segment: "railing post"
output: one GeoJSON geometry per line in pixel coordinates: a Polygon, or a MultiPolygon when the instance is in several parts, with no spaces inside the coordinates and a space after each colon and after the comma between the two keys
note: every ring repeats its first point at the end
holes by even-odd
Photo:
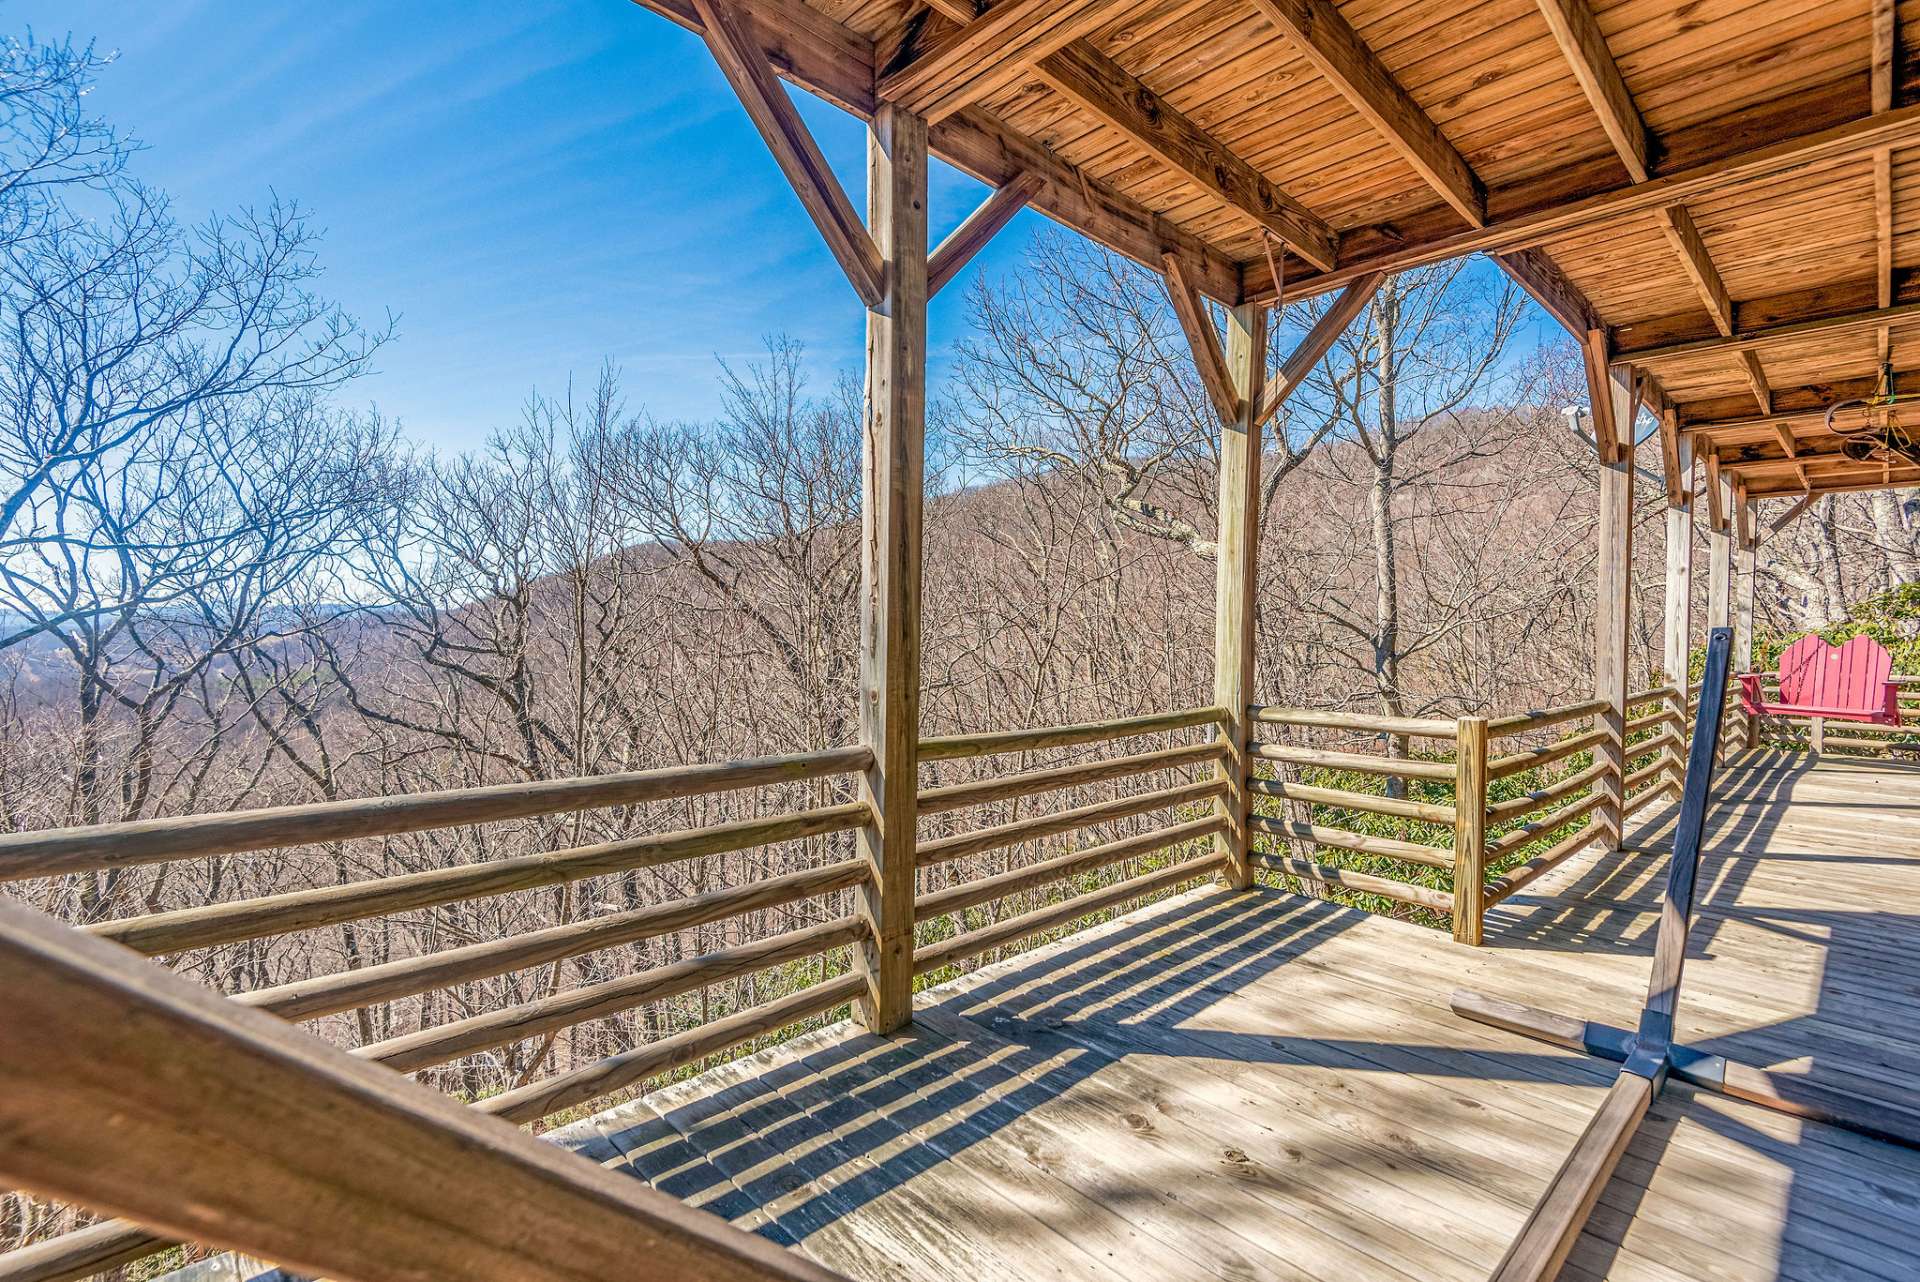
{"type": "Polygon", "coordinates": [[[1237,420],[1224,426],[1218,473],[1219,529],[1217,556],[1215,652],[1215,702],[1225,710],[1224,736],[1229,750],[1220,767],[1229,787],[1219,803],[1228,824],[1215,839],[1215,848],[1227,857],[1221,879],[1232,889],[1246,889],[1253,885],[1249,831],[1250,705],[1252,699],[1261,450],[1258,408],[1263,392],[1267,331],[1265,306],[1247,305],[1229,309],[1226,360],[1239,406],[1237,420]]]}
{"type": "Polygon", "coordinates": [[[1611,367],[1605,335],[1590,335],[1589,383],[1598,449],[1597,571],[1594,613],[1593,664],[1595,697],[1610,705],[1596,720],[1611,732],[1595,750],[1595,760],[1608,766],[1593,786],[1605,799],[1595,812],[1593,828],[1610,849],[1619,849],[1624,833],[1625,724],[1633,536],[1634,419],[1637,407],[1629,371],[1611,367]]]}
{"type": "Polygon", "coordinates": [[[1679,435],[1669,413],[1663,416],[1663,443],[1670,432],[1674,437],[1674,475],[1671,479],[1666,516],[1666,558],[1663,665],[1665,683],[1680,693],[1664,697],[1663,707],[1677,715],[1681,750],[1670,762],[1664,778],[1675,788],[1681,783],[1687,731],[1686,691],[1689,683],[1693,570],[1694,518],[1692,493],[1693,457],[1691,440],[1679,435]]]}
{"type": "Polygon", "coordinates": [[[927,190],[927,125],[923,119],[884,103],[870,122],[868,223],[886,266],[883,298],[868,313],[863,465],[864,518],[859,721],[862,740],[873,752],[874,764],[863,776],[862,793],[873,809],[872,822],[861,831],[861,846],[872,872],[861,898],[872,936],[857,956],[869,982],[855,1016],[872,1032],[893,1032],[911,1019],[916,852],[926,326],[927,190]]]}
{"type": "Polygon", "coordinates": [[[1453,931],[1456,941],[1478,946],[1482,941],[1486,844],[1488,721],[1484,716],[1460,717],[1457,723],[1454,798],[1455,817],[1453,889],[1453,931]]]}
{"type": "MultiPolygon", "coordinates": [[[[1752,671],[1753,631],[1758,542],[1754,506],[1743,485],[1736,484],[1734,495],[1734,537],[1731,594],[1732,632],[1731,670],[1735,675],[1752,671]]],[[[1737,746],[1742,752],[1758,746],[1759,719],[1745,713],[1742,705],[1734,704],[1739,733],[1737,746]]]]}
{"type": "Polygon", "coordinates": [[[1687,688],[1687,677],[1684,671],[1678,681],[1663,698],[1663,706],[1676,721],[1675,728],[1679,746],[1677,752],[1670,753],[1665,775],[1666,781],[1662,786],[1678,791],[1683,788],[1685,761],[1690,744],[1687,688]]]}

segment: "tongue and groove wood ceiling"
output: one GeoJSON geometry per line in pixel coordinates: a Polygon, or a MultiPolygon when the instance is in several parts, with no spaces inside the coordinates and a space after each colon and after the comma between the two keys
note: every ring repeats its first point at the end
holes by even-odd
{"type": "MultiPolygon", "coordinates": [[[[1157,271],[1171,252],[1200,290],[1225,303],[1272,300],[1276,263],[1289,301],[1343,286],[1364,275],[1486,250],[1580,339],[1636,373],[1644,402],[1666,421],[1670,467],[1678,432],[1751,496],[1920,483],[1920,468],[1845,460],[1822,418],[1832,399],[1870,394],[1890,364],[1897,393],[1920,393],[1920,112],[1914,96],[1914,0],[994,0],[722,0],[744,17],[779,75],[864,117],[890,101],[928,117],[934,152],[994,187],[1020,181],[1039,210],[1157,271]]],[[[694,0],[637,1],[698,32],[694,0]]]]}

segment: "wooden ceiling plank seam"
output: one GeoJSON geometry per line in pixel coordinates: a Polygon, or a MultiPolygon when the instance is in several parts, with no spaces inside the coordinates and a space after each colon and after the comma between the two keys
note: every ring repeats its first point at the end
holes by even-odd
{"type": "Polygon", "coordinates": [[[1467,162],[1329,0],[1254,0],[1256,10],[1269,19],[1406,161],[1471,227],[1485,226],[1485,188],[1467,162]]]}
{"type": "Polygon", "coordinates": [[[1587,0],[1539,0],[1539,8],[1633,182],[1642,184],[1651,176],[1649,134],[1587,0]]]}
{"type": "Polygon", "coordinates": [[[1734,307],[1729,292],[1686,205],[1677,203],[1657,210],[1656,217],[1713,321],[1725,338],[1734,334],[1734,307]]]}

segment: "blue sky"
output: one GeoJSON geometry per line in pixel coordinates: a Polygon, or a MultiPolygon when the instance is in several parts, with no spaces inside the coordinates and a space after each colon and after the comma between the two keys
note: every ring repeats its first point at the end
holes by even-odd
{"type": "MultiPolygon", "coordinates": [[[[441,447],[471,446],[515,417],[529,392],[591,381],[607,358],[622,368],[630,403],[664,417],[708,418],[715,408],[716,357],[752,358],[766,335],[786,332],[807,344],[819,385],[861,361],[863,319],[857,300],[698,39],[627,0],[342,0],[322,5],[230,0],[0,0],[0,23],[51,38],[70,32],[119,54],[95,91],[96,110],[147,144],[134,166],[189,221],[278,195],[301,202],[325,231],[323,291],[365,320],[397,313],[400,337],[350,397],[376,404],[416,439],[441,447]]],[[[930,365],[937,382],[946,350],[964,325],[964,290],[973,273],[1005,271],[1045,219],[1023,212],[933,304],[930,365]]],[[[858,207],[864,200],[864,124],[802,93],[799,105],[858,207]]],[[[936,241],[986,194],[982,186],[936,161],[930,199],[936,241]]],[[[1532,338],[1557,338],[1559,330],[1536,313],[1532,338]]]]}
{"type": "MultiPolygon", "coordinates": [[[[296,5],[235,0],[6,0],[0,22],[48,38],[71,32],[119,55],[94,92],[95,109],[147,144],[134,163],[141,178],[169,193],[187,221],[280,193],[309,207],[325,233],[323,291],[365,319],[398,313],[400,337],[354,394],[402,420],[410,436],[441,446],[469,445],[512,418],[529,391],[592,378],[607,357],[623,368],[631,401],[665,417],[708,417],[715,403],[715,355],[751,357],[765,335],[784,331],[804,340],[823,380],[832,368],[858,368],[863,339],[861,308],[698,39],[627,0],[417,0],[296,5]]],[[[858,206],[863,204],[865,129],[857,120],[802,94],[802,109],[858,206]]],[[[938,164],[931,191],[935,239],[961,220],[986,189],[938,164]]],[[[1041,220],[1025,213],[969,270],[1005,268],[1041,220]]],[[[935,301],[934,344],[950,341],[961,321],[964,278],[935,301]]]]}

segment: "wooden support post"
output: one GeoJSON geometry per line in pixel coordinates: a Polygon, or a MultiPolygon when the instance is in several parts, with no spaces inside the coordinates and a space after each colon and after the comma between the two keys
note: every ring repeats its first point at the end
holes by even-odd
{"type": "Polygon", "coordinates": [[[868,312],[863,475],[863,575],[859,722],[862,740],[873,752],[874,764],[863,776],[862,792],[873,808],[871,825],[861,830],[862,851],[873,865],[873,876],[861,899],[873,933],[859,958],[869,985],[855,1012],[865,1027],[884,1034],[911,1019],[916,835],[927,280],[927,126],[922,118],[883,104],[870,125],[868,221],[886,266],[881,302],[868,312]]]}
{"type": "Polygon", "coordinates": [[[1453,934],[1457,941],[1476,946],[1482,942],[1485,889],[1488,723],[1485,717],[1460,717],[1457,723],[1454,802],[1455,814],[1453,893],[1453,934]]]}
{"type": "MultiPolygon", "coordinates": [[[[1741,489],[1735,495],[1732,579],[1730,589],[1732,597],[1732,671],[1737,674],[1753,671],[1753,631],[1758,539],[1754,503],[1741,489]]],[[[1760,725],[1757,717],[1742,713],[1738,719],[1739,732],[1734,746],[1742,751],[1758,747],[1760,725]]]]}
{"type": "MultiPolygon", "coordinates": [[[[1666,683],[1683,689],[1687,686],[1690,660],[1693,529],[1693,511],[1690,486],[1683,487],[1681,501],[1670,503],[1666,514],[1666,562],[1663,667],[1666,683]]],[[[1683,478],[1691,475],[1691,443],[1683,438],[1678,444],[1679,468],[1683,478]]]]}
{"type": "Polygon", "coordinates": [[[1595,812],[1594,831],[1612,849],[1618,849],[1624,830],[1625,721],[1628,690],[1627,654],[1631,599],[1635,401],[1630,372],[1600,364],[1604,376],[1590,384],[1599,449],[1598,548],[1594,628],[1594,694],[1611,706],[1595,720],[1610,736],[1595,749],[1595,760],[1608,768],[1594,783],[1595,792],[1607,798],[1595,812]],[[1597,429],[1605,421],[1614,431],[1611,441],[1597,429]],[[1598,411],[1601,401],[1609,403],[1605,420],[1598,411]]]}
{"type": "MultiPolygon", "coordinates": [[[[1683,727],[1688,709],[1686,695],[1689,684],[1691,644],[1692,565],[1693,559],[1692,442],[1682,436],[1676,440],[1676,475],[1679,482],[1677,489],[1670,485],[1670,500],[1666,516],[1666,560],[1663,671],[1665,683],[1680,692],[1664,701],[1669,709],[1678,712],[1683,727]]],[[[1680,754],[1676,754],[1667,776],[1676,788],[1681,782],[1680,754]]]]}
{"type": "Polygon", "coordinates": [[[1708,525],[1709,575],[1707,621],[1708,629],[1732,627],[1733,542],[1733,524],[1727,509],[1730,501],[1716,467],[1710,468],[1707,481],[1712,510],[1708,525]]]}
{"type": "Polygon", "coordinates": [[[1267,311],[1260,305],[1243,305],[1229,310],[1226,363],[1238,416],[1223,429],[1218,478],[1219,533],[1217,553],[1215,649],[1215,703],[1227,711],[1223,734],[1229,750],[1219,767],[1229,786],[1219,803],[1227,820],[1225,830],[1215,836],[1215,849],[1227,858],[1222,875],[1227,886],[1244,890],[1252,885],[1249,835],[1248,748],[1254,669],[1253,665],[1261,477],[1261,425],[1258,416],[1266,367],[1267,311]]]}

